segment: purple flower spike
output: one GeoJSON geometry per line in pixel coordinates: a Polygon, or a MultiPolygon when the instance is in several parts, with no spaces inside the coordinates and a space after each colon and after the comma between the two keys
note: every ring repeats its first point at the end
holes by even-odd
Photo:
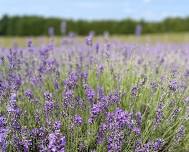
{"type": "Polygon", "coordinates": [[[65,136],[64,136],[58,131],[56,131],[54,132],[50,134],[49,133],[48,141],[49,139],[48,149],[53,152],[59,152],[57,151],[61,152],[65,152],[66,140],[65,136]]]}
{"type": "Polygon", "coordinates": [[[185,128],[182,124],[178,129],[176,134],[175,137],[175,141],[177,144],[184,138],[185,134],[185,128]]]}
{"type": "Polygon", "coordinates": [[[83,121],[82,117],[78,115],[77,114],[74,118],[74,124],[77,125],[81,125],[83,121]]]}

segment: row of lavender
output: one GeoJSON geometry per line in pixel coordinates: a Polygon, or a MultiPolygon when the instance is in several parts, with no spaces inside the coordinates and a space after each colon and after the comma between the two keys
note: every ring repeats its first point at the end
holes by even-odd
{"type": "Polygon", "coordinates": [[[98,152],[105,151],[112,152],[119,151],[148,152],[152,151],[156,152],[161,151],[185,151],[189,150],[189,96],[188,88],[189,72],[188,66],[189,48],[189,44],[165,44],[161,43],[147,44],[139,44],[122,42],[118,40],[101,40],[96,43],[90,35],[84,43],[80,40],[71,38],[65,38],[60,45],[56,45],[53,40],[46,44],[35,46],[30,39],[25,48],[21,48],[14,46],[10,49],[1,47],[0,72],[0,149],[2,152],[8,151],[22,151],[27,152],[32,151],[51,152],[77,151],[81,152],[94,151],[98,152]]]}

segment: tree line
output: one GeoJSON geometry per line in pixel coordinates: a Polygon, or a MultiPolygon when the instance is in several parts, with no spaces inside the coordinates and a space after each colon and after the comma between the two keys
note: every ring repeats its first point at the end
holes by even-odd
{"type": "MultiPolygon", "coordinates": [[[[106,31],[112,34],[120,35],[125,34],[134,34],[136,29],[137,25],[140,25],[142,28],[142,34],[150,33],[154,33],[177,32],[185,32],[189,31],[189,17],[183,18],[176,17],[174,18],[167,18],[161,21],[157,22],[152,22],[143,20],[137,21],[132,19],[114,20],[95,20],[91,21],[85,20],[80,20],[64,19],[64,22],[66,22],[66,34],[73,32],[79,35],[87,35],[90,31],[94,31],[97,35],[103,34],[106,31]]],[[[49,33],[48,34],[49,27],[53,27],[55,36],[56,35],[61,35],[61,27],[62,19],[60,18],[49,18],[37,16],[12,16],[4,15],[0,20],[0,35],[3,36],[33,36],[48,35],[49,33]]]]}

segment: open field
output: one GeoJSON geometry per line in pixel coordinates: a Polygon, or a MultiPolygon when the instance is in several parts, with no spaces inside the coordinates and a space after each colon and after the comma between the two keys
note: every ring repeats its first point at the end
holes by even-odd
{"type": "Polygon", "coordinates": [[[189,33],[184,34],[166,34],[146,35],[141,37],[127,36],[114,36],[110,38],[96,37],[89,36],[72,38],[68,37],[63,38],[59,37],[51,38],[44,37],[38,38],[14,37],[0,38],[0,151],[49,152],[129,152],[185,152],[189,151],[189,40],[189,33]]]}
{"type": "MultiPolygon", "coordinates": [[[[117,36],[115,35],[110,38],[117,40],[122,40],[126,42],[130,42],[139,43],[139,42],[144,43],[153,43],[160,42],[165,43],[169,42],[176,43],[188,43],[189,41],[189,33],[165,33],[161,34],[149,34],[143,35],[139,38],[135,38],[137,37],[133,35],[117,36]]],[[[33,38],[32,39],[33,44],[38,45],[42,43],[46,43],[50,41],[52,39],[44,36],[40,36],[42,37],[0,37],[0,46],[5,47],[10,47],[15,43],[19,44],[18,45],[23,47],[26,46],[27,41],[29,38],[33,38]]],[[[54,37],[56,45],[61,44],[62,40],[62,37],[54,37]]],[[[99,40],[103,39],[103,36],[98,36],[93,39],[97,40],[95,39],[99,40]]],[[[78,39],[82,41],[85,37],[80,36],[78,39]]]]}

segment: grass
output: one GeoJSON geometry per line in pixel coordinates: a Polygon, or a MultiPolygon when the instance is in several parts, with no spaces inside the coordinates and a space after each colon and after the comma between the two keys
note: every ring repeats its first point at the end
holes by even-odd
{"type": "MultiPolygon", "coordinates": [[[[143,35],[139,38],[137,38],[133,35],[114,35],[113,34],[112,39],[122,41],[130,42],[145,43],[154,43],[158,42],[165,43],[169,42],[172,43],[187,43],[189,40],[189,33],[163,33],[159,34],[149,34],[143,35]]],[[[31,38],[32,38],[33,44],[38,45],[45,43],[47,43],[52,40],[51,39],[51,38],[45,36],[37,37],[24,37],[14,36],[12,37],[8,36],[6,37],[0,37],[0,46],[5,47],[10,47],[15,44],[17,44],[22,47],[25,47],[26,44],[28,39],[31,38]]],[[[62,40],[62,37],[55,37],[54,40],[55,44],[61,44],[62,40]]],[[[102,36],[99,36],[95,37],[95,40],[103,40],[103,38],[102,36]]],[[[83,42],[84,36],[80,36],[78,39],[78,37],[76,38],[82,42],[83,42]]]]}

